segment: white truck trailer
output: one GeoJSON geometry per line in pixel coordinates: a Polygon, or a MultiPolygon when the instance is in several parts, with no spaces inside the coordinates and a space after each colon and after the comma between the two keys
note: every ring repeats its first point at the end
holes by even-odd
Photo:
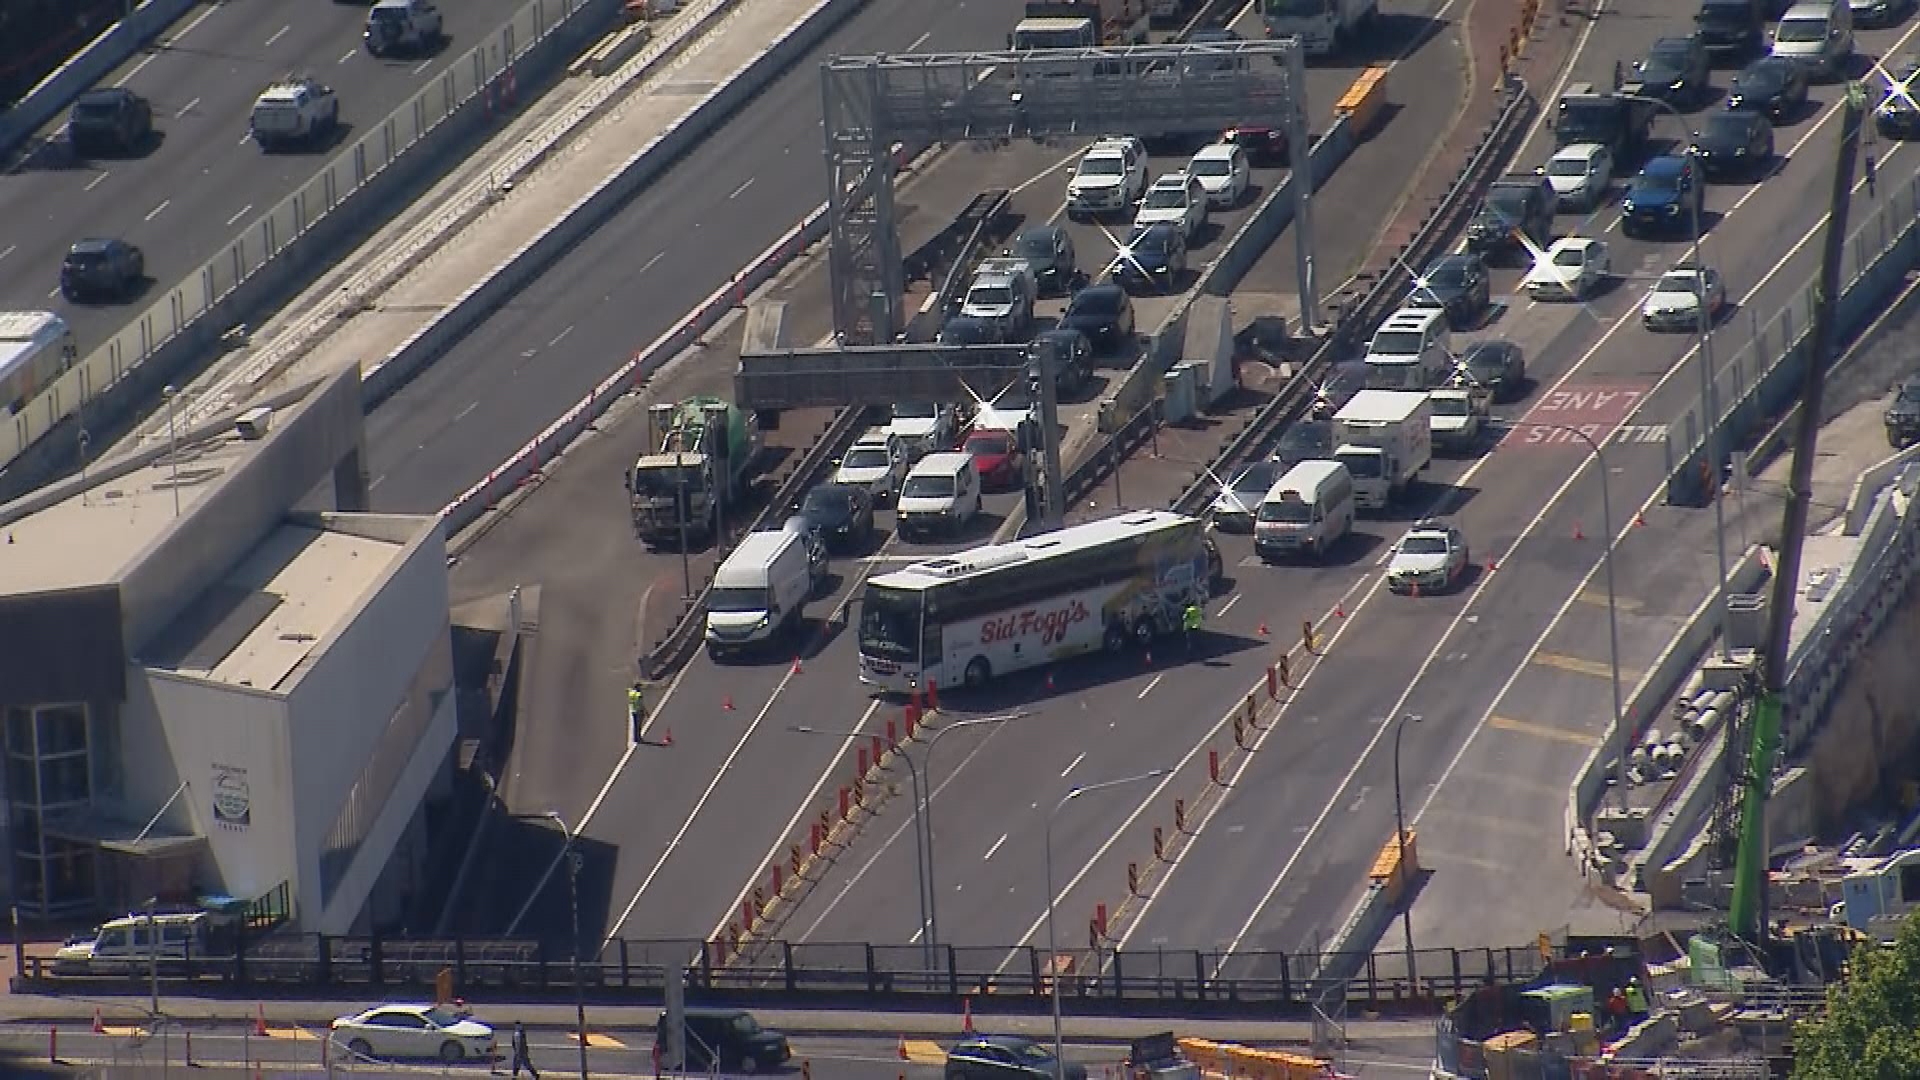
{"type": "Polygon", "coordinates": [[[1368,390],[1359,392],[1334,415],[1335,459],[1346,465],[1352,477],[1357,505],[1364,510],[1383,511],[1395,502],[1432,460],[1431,402],[1425,391],[1368,390]]]}

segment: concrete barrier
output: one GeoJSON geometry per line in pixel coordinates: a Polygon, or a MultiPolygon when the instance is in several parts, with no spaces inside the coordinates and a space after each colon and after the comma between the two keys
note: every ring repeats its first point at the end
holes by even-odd
{"type": "Polygon", "coordinates": [[[1907,466],[1920,458],[1920,444],[1916,444],[1894,454],[1867,469],[1859,476],[1851,489],[1845,511],[1845,534],[1851,536],[1859,536],[1874,508],[1879,492],[1907,466]]]}
{"type": "Polygon", "coordinates": [[[785,36],[735,71],[668,130],[637,151],[616,173],[561,214],[549,228],[515,252],[453,302],[446,310],[368,373],[366,394],[370,402],[382,401],[533,280],[569,249],[616,214],[632,197],[837,26],[840,21],[861,6],[862,0],[817,0],[785,36]]]}
{"type": "Polygon", "coordinates": [[[7,154],[41,127],[64,111],[79,95],[92,87],[97,81],[161,35],[176,20],[195,6],[198,0],[147,0],[95,39],[0,116],[0,155],[7,154]]]}

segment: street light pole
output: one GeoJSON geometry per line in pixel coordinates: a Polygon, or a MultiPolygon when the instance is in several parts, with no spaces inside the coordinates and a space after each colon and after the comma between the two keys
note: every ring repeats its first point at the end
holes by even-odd
{"type": "Polygon", "coordinates": [[[1404,813],[1401,774],[1401,741],[1407,722],[1420,723],[1422,718],[1414,713],[1398,717],[1395,723],[1393,750],[1393,787],[1398,855],[1397,872],[1400,876],[1404,895],[1403,908],[1403,936],[1410,989],[1417,994],[1418,983],[1415,948],[1411,923],[1412,897],[1407,854],[1407,830],[1404,813]]]}
{"type": "Polygon", "coordinates": [[[1044,861],[1046,892],[1046,915],[1049,961],[1048,991],[1051,1004],[1055,1080],[1066,1080],[1059,982],[1059,954],[1056,926],[1056,909],[1052,851],[1052,831],[1054,822],[1061,810],[1070,803],[1086,795],[1113,788],[1161,778],[1172,770],[1161,768],[1144,773],[1071,788],[1056,802],[1047,815],[1044,831],[1044,861]]]}
{"type": "MultiPolygon", "coordinates": [[[[1703,242],[1704,194],[1691,204],[1691,257],[1695,270],[1697,353],[1696,363],[1701,389],[1703,457],[1709,471],[1715,519],[1716,566],[1718,577],[1714,594],[1721,658],[1729,657],[1727,592],[1730,576],[1726,550],[1724,508],[1721,496],[1721,455],[1712,348],[1712,314],[1709,308],[1703,242]]],[[[1681,127],[1683,138],[1689,130],[1686,120],[1672,104],[1662,99],[1640,94],[1622,94],[1629,100],[1650,103],[1672,117],[1681,127]]],[[[1695,178],[1704,193],[1705,179],[1703,173],[1695,178]]],[[[1685,157],[1695,158],[1690,148],[1685,157]]]]}
{"type": "Polygon", "coordinates": [[[925,835],[925,869],[927,902],[928,940],[938,944],[937,901],[937,883],[933,821],[934,774],[931,766],[934,749],[945,736],[953,731],[986,725],[996,725],[1031,715],[1023,711],[1004,715],[959,719],[941,728],[928,742],[923,763],[926,784],[923,804],[916,807],[916,813],[925,835]]]}
{"type": "Polygon", "coordinates": [[[149,899],[147,906],[147,927],[149,943],[150,1014],[156,1027],[160,1020],[158,969],[159,951],[158,947],[159,931],[157,920],[158,895],[149,899]]]}
{"type": "Polygon", "coordinates": [[[564,839],[563,854],[567,855],[572,934],[571,969],[575,1000],[580,1079],[587,1080],[589,1075],[587,1054],[588,1032],[584,1003],[584,993],[581,972],[581,941],[579,919],[577,877],[581,860],[575,845],[575,834],[566,821],[558,812],[549,810],[545,816],[557,824],[562,831],[564,839]]]}

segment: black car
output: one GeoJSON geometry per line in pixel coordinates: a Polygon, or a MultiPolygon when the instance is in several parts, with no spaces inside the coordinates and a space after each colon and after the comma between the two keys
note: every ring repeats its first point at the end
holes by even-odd
{"type": "Polygon", "coordinates": [[[859,485],[826,483],[809,490],[795,511],[809,530],[818,535],[829,549],[842,552],[862,550],[871,542],[875,529],[874,510],[871,495],[865,487],[859,485]]]}
{"type": "Polygon", "coordinates": [[[1279,441],[1272,458],[1282,472],[1304,461],[1331,459],[1335,449],[1333,427],[1329,419],[1300,419],[1289,426],[1279,441]]]}
{"type": "Polygon", "coordinates": [[[1108,283],[1089,286],[1074,294],[1058,324],[1062,328],[1078,330],[1085,335],[1096,351],[1105,352],[1117,351],[1132,341],[1136,330],[1136,320],[1131,298],[1120,285],[1108,283]]]}
{"type": "Polygon", "coordinates": [[[1772,123],[1757,112],[1725,111],[1708,116],[1702,131],[1694,133],[1691,151],[1708,180],[1738,174],[1753,174],[1763,171],[1771,163],[1775,149],[1772,123]]]}
{"type": "MultiPolygon", "coordinates": [[[[689,1007],[684,1010],[685,1020],[683,1038],[686,1071],[740,1073],[776,1069],[791,1059],[791,1048],[785,1035],[777,1031],[762,1028],[749,1012],[739,1009],[689,1007]]],[[[656,1050],[664,1054],[669,1045],[668,1016],[662,1011],[657,1023],[656,1050]]]]}
{"type": "Polygon", "coordinates": [[[1855,28],[1865,29],[1894,26],[1901,22],[1914,7],[1915,0],[1851,0],[1855,28]]]}
{"type": "Polygon", "coordinates": [[[1039,225],[1020,230],[1004,254],[1024,262],[1041,295],[1064,293],[1071,287],[1077,274],[1076,255],[1072,239],[1066,229],[1053,225],[1039,225]]]}
{"type": "Polygon", "coordinates": [[[954,315],[944,322],[937,336],[938,343],[942,345],[1002,344],[1006,338],[1004,321],[974,316],[954,315]]]}
{"type": "Polygon", "coordinates": [[[1645,59],[1634,64],[1636,77],[1641,85],[1638,93],[1678,107],[1700,103],[1709,92],[1710,60],[1704,44],[1696,37],[1667,37],[1656,40],[1645,59]]]}
{"type": "Polygon", "coordinates": [[[1920,58],[1912,54],[1904,54],[1887,65],[1888,74],[1895,85],[1888,85],[1886,96],[1876,109],[1874,116],[1876,129],[1884,137],[1896,139],[1912,138],[1920,134],[1920,101],[1916,97],[1920,92],[1920,58]]]}
{"type": "Polygon", "coordinates": [[[123,300],[135,294],[145,278],[144,257],[140,249],[120,239],[84,239],[73,244],[64,259],[60,270],[60,291],[67,300],[77,303],[103,299],[123,300]]]}
{"type": "Polygon", "coordinates": [[[1897,394],[1886,410],[1883,417],[1889,443],[1895,450],[1903,450],[1920,439],[1920,376],[1911,376],[1903,382],[1897,394]]]}
{"type": "Polygon", "coordinates": [[[1697,35],[1712,59],[1723,61],[1749,56],[1763,50],[1765,45],[1767,13],[1763,0],[1700,0],[1700,6],[1694,17],[1697,35]]]}
{"type": "Polygon", "coordinates": [[[1478,254],[1465,253],[1447,255],[1433,261],[1415,282],[1406,301],[1408,307],[1441,308],[1455,327],[1470,323],[1490,306],[1490,276],[1483,259],[1478,254]]]}
{"type": "Polygon", "coordinates": [[[1187,268],[1187,251],[1185,231],[1178,222],[1156,222],[1134,230],[1114,260],[1114,276],[1124,285],[1147,287],[1169,292],[1175,291],[1187,268]]]}
{"type": "Polygon", "coordinates": [[[70,110],[66,131],[69,143],[75,152],[82,154],[101,152],[130,153],[138,151],[152,134],[152,116],[149,101],[122,86],[88,91],[80,96],[70,110]]]}
{"type": "Polygon", "coordinates": [[[1807,68],[1785,57],[1767,56],[1752,62],[1738,74],[1728,92],[1726,103],[1729,110],[1758,112],[1777,122],[1782,122],[1797,114],[1807,101],[1809,89],[1807,68]]]}
{"type": "Polygon", "coordinates": [[[1226,130],[1221,136],[1220,142],[1239,146],[1247,153],[1250,163],[1256,167],[1284,167],[1290,163],[1290,147],[1286,134],[1279,129],[1262,126],[1242,126],[1226,130]]]}
{"type": "Polygon", "coordinates": [[[1524,355],[1520,345],[1499,338],[1474,342],[1467,347],[1461,358],[1461,362],[1472,380],[1489,391],[1496,402],[1506,402],[1518,398],[1524,391],[1526,379],[1524,355]]]}
{"type": "Polygon", "coordinates": [[[1055,394],[1068,395],[1081,391],[1092,377],[1092,347],[1085,333],[1073,327],[1057,326],[1036,335],[1033,344],[1034,351],[1049,345],[1054,347],[1058,365],[1055,369],[1055,394]]]}
{"type": "Polygon", "coordinates": [[[1496,180],[1491,186],[1474,218],[1470,221],[1467,230],[1468,250],[1479,254],[1488,255],[1521,246],[1522,236],[1542,249],[1551,242],[1552,227],[1558,201],[1549,181],[1543,176],[1511,176],[1496,180]]]}
{"type": "Polygon", "coordinates": [[[1086,1080],[1087,1072],[1085,1065],[1072,1062],[1058,1063],[1050,1047],[1034,1040],[1017,1036],[978,1035],[962,1038],[949,1052],[944,1071],[944,1080],[1062,1080],[1086,1080]]]}

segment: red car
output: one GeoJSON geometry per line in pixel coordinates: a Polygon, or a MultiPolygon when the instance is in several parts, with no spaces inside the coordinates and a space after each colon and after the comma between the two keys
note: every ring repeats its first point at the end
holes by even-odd
{"type": "Polygon", "coordinates": [[[970,432],[963,442],[962,449],[971,456],[984,488],[1000,490],[1021,488],[1025,481],[1025,456],[1018,439],[1009,431],[981,429],[970,432]]]}

